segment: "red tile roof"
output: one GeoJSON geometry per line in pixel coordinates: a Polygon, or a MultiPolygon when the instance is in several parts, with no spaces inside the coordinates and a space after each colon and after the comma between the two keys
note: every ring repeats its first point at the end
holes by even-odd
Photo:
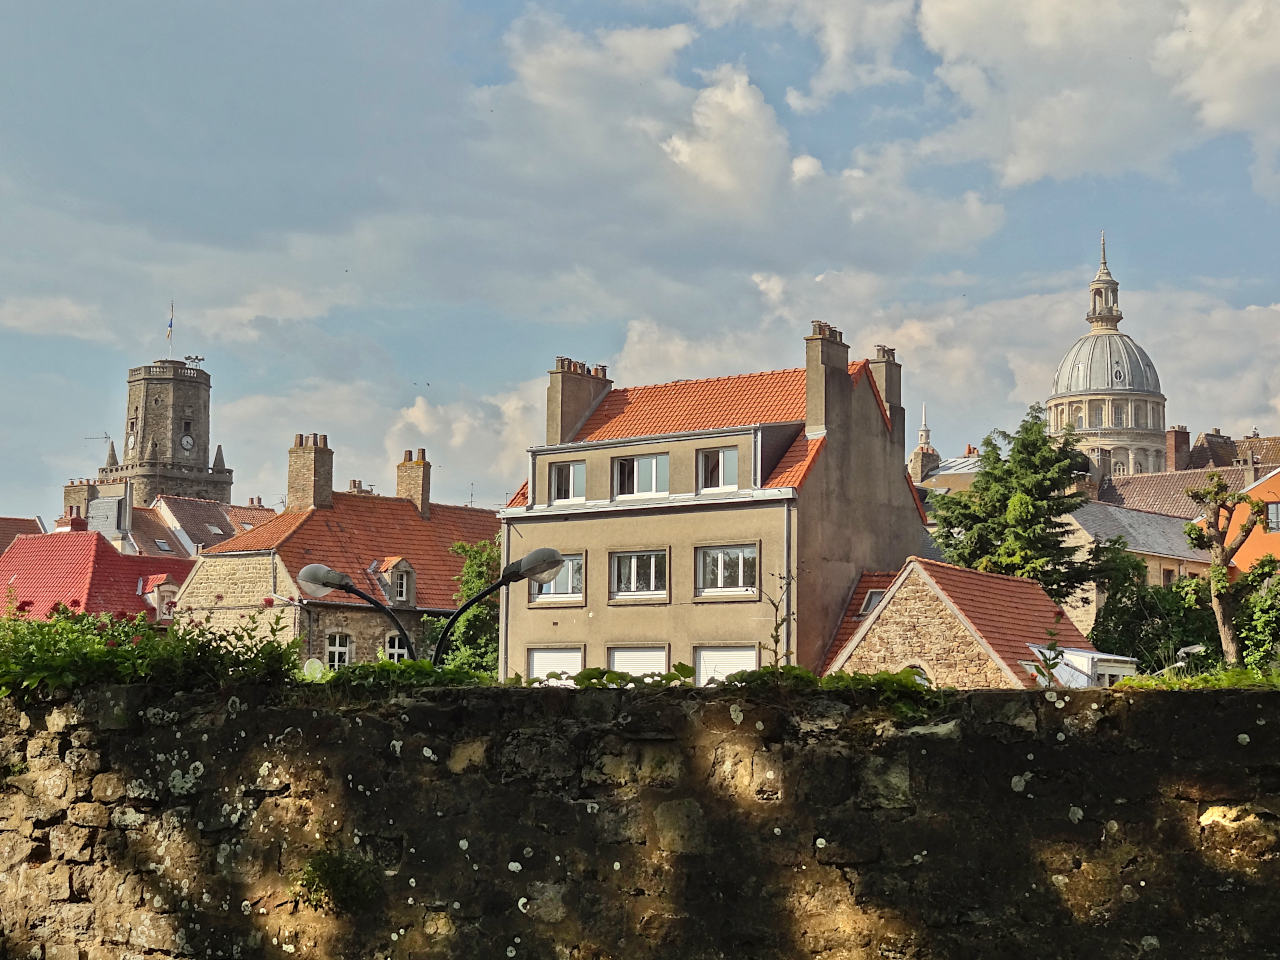
{"type": "MultiPolygon", "coordinates": [[[[621,439],[805,420],[805,368],[797,368],[706,379],[676,381],[671,383],[615,389],[606,394],[575,437],[575,442],[621,439]]],[[[849,374],[855,385],[869,369],[868,361],[862,360],[849,363],[849,374]]]]}
{"type": "Polygon", "coordinates": [[[780,460],[765,483],[764,487],[800,487],[825,444],[826,436],[810,438],[802,431],[780,460]]]}
{"type": "Polygon", "coordinates": [[[224,509],[229,520],[236,525],[236,532],[242,532],[260,525],[274,519],[277,515],[276,511],[270,508],[264,507],[225,504],[224,509]]]}
{"type": "Polygon", "coordinates": [[[252,506],[240,506],[222,503],[218,501],[169,495],[161,495],[156,498],[154,505],[165,509],[192,543],[201,545],[202,549],[214,546],[234,535],[273,519],[276,515],[274,510],[252,506]]]}
{"type": "Polygon", "coordinates": [[[0,517],[0,554],[4,551],[17,536],[29,534],[39,534],[43,533],[38,521],[33,518],[22,518],[0,517]]]}
{"type": "Polygon", "coordinates": [[[505,506],[509,508],[516,507],[528,506],[528,490],[529,484],[526,479],[505,506]]]}
{"type": "Polygon", "coordinates": [[[871,590],[887,591],[898,576],[898,571],[867,571],[862,573],[856,583],[848,604],[829,648],[821,672],[823,676],[829,671],[834,661],[870,612],[865,614],[861,612],[867,596],[871,590]]]}
{"type": "MultiPolygon", "coordinates": [[[[383,592],[373,572],[388,556],[403,556],[415,570],[416,607],[440,610],[454,610],[457,585],[452,579],[460,573],[464,560],[448,551],[455,542],[473,543],[495,538],[500,528],[493,510],[430,503],[430,520],[424,521],[410,499],[334,492],[333,507],[278,515],[273,520],[204,551],[205,556],[275,549],[292,576],[309,563],[320,562],[352,577],[358,587],[377,596],[383,592]]],[[[365,602],[335,591],[325,598],[326,602],[365,602]]]]}
{"type": "MultiPolygon", "coordinates": [[[[1219,473],[1233,493],[1248,486],[1245,467],[1222,467],[1193,470],[1171,471],[1163,473],[1108,477],[1101,483],[1096,499],[1100,502],[1109,503],[1134,509],[1192,520],[1201,515],[1203,509],[1187,497],[1185,491],[1189,488],[1202,488],[1207,484],[1209,473],[1219,473]]],[[[1260,465],[1258,476],[1263,476],[1279,464],[1260,465]]]]}
{"type": "Polygon", "coordinates": [[[972,570],[936,561],[914,557],[908,559],[908,566],[914,561],[952,603],[976,634],[983,639],[1008,669],[1028,688],[1037,688],[1037,679],[1019,664],[1037,659],[1029,644],[1043,645],[1055,638],[1060,647],[1091,651],[1095,649],[1064,614],[1060,606],[1053,602],[1035,580],[972,570]]]}
{"type": "Polygon", "coordinates": [[[33,536],[19,536],[0,558],[0,587],[12,588],[16,602],[31,601],[30,616],[40,618],[56,603],[71,604],[74,600],[82,611],[93,613],[144,612],[154,620],[154,612],[139,593],[139,581],[158,576],[171,576],[176,583],[183,582],[193,565],[193,560],[120,554],[100,533],[71,531],[33,536]]]}

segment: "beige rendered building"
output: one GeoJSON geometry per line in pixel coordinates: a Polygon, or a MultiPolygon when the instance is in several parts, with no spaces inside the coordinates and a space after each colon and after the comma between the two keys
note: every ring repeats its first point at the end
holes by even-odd
{"type": "Polygon", "coordinates": [[[826,324],[814,323],[803,368],[614,390],[604,370],[559,357],[549,377],[546,444],[529,449],[529,479],[500,516],[507,562],[539,547],[556,547],[567,559],[559,577],[549,585],[513,585],[502,603],[501,676],[606,667],[640,673],[691,663],[698,681],[759,665],[776,624],[780,624],[779,659],[816,670],[822,665],[854,586],[865,569],[896,569],[920,544],[923,516],[905,472],[901,372],[892,349],[878,346],[876,358],[851,363],[840,332],[826,324]]]}
{"type": "Polygon", "coordinates": [[[1166,469],[1165,402],[1155,368],[1147,353],[1130,337],[1117,331],[1123,316],[1118,304],[1118,285],[1107,266],[1104,238],[1100,268],[1090,286],[1090,309],[1086,317],[1092,329],[1072,346],[1058,366],[1047,410],[1050,433],[1058,437],[1070,427],[1080,439],[1079,448],[1090,457],[1095,482],[1106,476],[1161,472],[1166,469]]]}

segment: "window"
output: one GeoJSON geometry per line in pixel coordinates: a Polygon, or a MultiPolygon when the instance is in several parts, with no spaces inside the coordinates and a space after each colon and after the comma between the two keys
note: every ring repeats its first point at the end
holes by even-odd
{"type": "Polygon", "coordinates": [[[668,454],[657,454],[617,459],[613,461],[614,477],[614,496],[642,496],[668,493],[668,454]]]}
{"type": "Polygon", "coordinates": [[[564,555],[564,563],[554,580],[544,584],[530,580],[530,601],[581,600],[583,595],[583,575],[584,567],[582,554],[564,555]]]}
{"type": "Polygon", "coordinates": [[[883,597],[886,591],[882,590],[869,590],[865,598],[859,613],[864,614],[868,613],[875,608],[875,607],[883,597]]]}
{"type": "Polygon", "coordinates": [[[192,421],[188,420],[183,420],[183,432],[187,434],[191,433],[191,427],[192,421]]]}
{"type": "Polygon", "coordinates": [[[654,647],[615,647],[608,649],[608,669],[637,675],[648,673],[663,673],[667,671],[667,651],[665,647],[656,646],[654,647]]]}
{"type": "Polygon", "coordinates": [[[408,659],[408,646],[405,639],[398,633],[387,635],[386,642],[386,653],[388,661],[399,662],[408,659]]]}
{"type": "Polygon", "coordinates": [[[551,465],[551,501],[585,500],[585,461],[564,463],[556,463],[551,465]]]}
{"type": "Polygon", "coordinates": [[[700,547],[696,552],[696,587],[699,594],[752,592],[756,586],[757,549],[755,545],[700,547]]]}
{"type": "Polygon", "coordinates": [[[1094,405],[1090,411],[1090,426],[1097,428],[1103,426],[1103,412],[1101,406],[1094,405]]]}
{"type": "Polygon", "coordinates": [[[338,633],[328,634],[326,641],[327,665],[331,670],[350,663],[350,657],[351,639],[349,635],[338,633]]]}
{"type": "Polygon", "coordinates": [[[575,674],[583,670],[583,650],[579,647],[571,648],[530,648],[527,653],[529,678],[545,677],[548,673],[555,672],[570,674],[575,674]]]}
{"type": "Polygon", "coordinates": [[[171,547],[167,541],[163,539],[156,539],[154,542],[159,550],[163,552],[173,552],[171,547]]]}
{"type": "Polygon", "coordinates": [[[1113,424],[1117,427],[1125,427],[1125,408],[1121,406],[1117,405],[1113,407],[1113,424]]]}
{"type": "Polygon", "coordinates": [[[1271,502],[1266,504],[1266,532],[1280,532],[1280,502],[1271,502]]]}
{"type": "Polygon", "coordinates": [[[393,593],[395,601],[407,601],[409,598],[410,574],[406,571],[399,571],[394,574],[393,581],[393,593]]]}
{"type": "Polygon", "coordinates": [[[747,646],[734,646],[696,647],[694,653],[695,665],[695,683],[699,686],[705,685],[712,679],[722,679],[736,672],[756,669],[758,665],[757,647],[753,645],[747,646]]]}
{"type": "Polygon", "coordinates": [[[700,491],[733,490],[738,489],[738,450],[736,446],[717,449],[705,450],[698,452],[698,487],[700,491]]]}
{"type": "Polygon", "coordinates": [[[665,595],[667,587],[667,559],[665,551],[647,551],[643,552],[616,553],[611,555],[611,572],[610,597],[665,595]]]}
{"type": "Polygon", "coordinates": [[[1176,574],[1175,570],[1168,568],[1164,568],[1162,571],[1162,580],[1163,586],[1167,587],[1172,585],[1175,579],[1176,574]]]}
{"type": "Polygon", "coordinates": [[[1112,473],[1116,476],[1123,476],[1127,474],[1127,466],[1123,461],[1115,460],[1112,465],[1112,473]]]}
{"type": "Polygon", "coordinates": [[[213,524],[206,524],[207,529],[211,532],[215,534],[220,535],[224,533],[221,527],[213,524]]]}

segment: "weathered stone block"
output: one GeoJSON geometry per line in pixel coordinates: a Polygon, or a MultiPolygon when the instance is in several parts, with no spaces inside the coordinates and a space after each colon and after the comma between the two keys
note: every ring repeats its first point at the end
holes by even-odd
{"type": "Polygon", "coordinates": [[[704,852],[706,847],[706,828],[703,810],[696,800],[688,798],[661,803],[654,809],[654,819],[659,849],[677,854],[699,854],[704,852]]]}

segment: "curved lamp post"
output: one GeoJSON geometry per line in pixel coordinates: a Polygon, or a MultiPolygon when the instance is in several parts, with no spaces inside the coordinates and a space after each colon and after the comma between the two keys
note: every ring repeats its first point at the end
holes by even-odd
{"type": "Polygon", "coordinates": [[[305,565],[298,573],[297,581],[300,588],[311,597],[319,599],[336,589],[357,596],[381,611],[392,621],[405,645],[409,659],[416,659],[416,652],[410,636],[393,611],[371,595],[357,588],[349,576],[319,563],[305,565]]]}
{"type": "Polygon", "coordinates": [[[462,605],[448,620],[437,643],[431,659],[432,665],[438,665],[448,647],[451,632],[459,618],[471,607],[503,587],[527,578],[541,584],[548,583],[556,577],[564,563],[564,557],[555,548],[537,548],[522,558],[508,564],[503,570],[499,580],[485,589],[462,605]]]}

